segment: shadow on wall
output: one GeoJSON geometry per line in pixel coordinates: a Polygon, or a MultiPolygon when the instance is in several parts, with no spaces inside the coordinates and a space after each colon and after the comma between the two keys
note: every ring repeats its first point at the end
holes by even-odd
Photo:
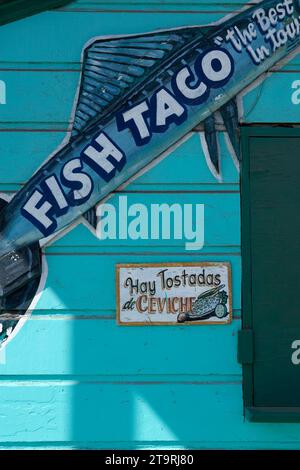
{"type": "MultiPolygon", "coordinates": [[[[240,370],[235,360],[236,348],[234,335],[239,326],[239,319],[234,320],[230,326],[187,326],[120,326],[116,324],[115,303],[115,263],[170,262],[170,256],[163,253],[154,255],[148,253],[136,254],[108,253],[101,249],[96,253],[79,257],[80,275],[85,285],[73,294],[72,305],[84,306],[81,311],[74,312],[72,345],[73,357],[73,372],[78,380],[72,389],[72,439],[77,447],[94,448],[181,447],[204,446],[209,442],[214,446],[231,439],[226,430],[235,417],[242,424],[242,410],[240,370]],[[89,310],[84,310],[88,304],[89,310]]],[[[78,270],[78,256],[68,256],[68,264],[71,272],[78,270]]],[[[174,255],[174,261],[189,261],[188,255],[174,255]]],[[[193,261],[203,261],[203,255],[193,255],[193,261]]],[[[64,292],[71,292],[68,287],[64,292]]]]}

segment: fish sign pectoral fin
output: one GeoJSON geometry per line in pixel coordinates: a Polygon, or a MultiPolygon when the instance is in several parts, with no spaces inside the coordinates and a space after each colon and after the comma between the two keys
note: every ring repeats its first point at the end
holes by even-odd
{"type": "Polygon", "coordinates": [[[95,206],[84,213],[82,217],[84,218],[86,223],[91,227],[94,229],[96,229],[97,225],[97,210],[95,206]]]}
{"type": "Polygon", "coordinates": [[[225,127],[227,133],[234,152],[238,161],[241,161],[240,143],[239,128],[239,121],[238,108],[237,104],[236,99],[232,99],[221,108],[220,111],[225,127]]]}
{"type": "Polygon", "coordinates": [[[204,122],[204,134],[208,152],[208,156],[209,160],[213,166],[218,176],[220,174],[219,155],[219,149],[216,132],[216,128],[215,119],[214,115],[210,115],[204,122]]]}

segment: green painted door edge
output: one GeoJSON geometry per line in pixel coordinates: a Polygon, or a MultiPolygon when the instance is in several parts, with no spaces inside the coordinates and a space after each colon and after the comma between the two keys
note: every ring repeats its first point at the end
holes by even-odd
{"type": "Polygon", "coordinates": [[[67,4],[67,3],[71,3],[70,0],[0,0],[0,25],[2,25],[39,13],[43,11],[60,7],[67,4]]]}
{"type": "MultiPolygon", "coordinates": [[[[254,129],[251,127],[241,127],[241,146],[242,158],[240,172],[240,186],[241,190],[240,195],[241,199],[240,203],[241,211],[241,245],[242,267],[242,287],[241,291],[242,297],[242,331],[247,329],[252,331],[252,306],[251,283],[251,261],[250,216],[250,179],[249,134],[254,129]]],[[[253,406],[253,370],[252,363],[243,362],[243,388],[244,406],[247,407],[253,406]]],[[[252,360],[254,355],[253,351],[252,360]]]]}
{"type": "Polygon", "coordinates": [[[300,407],[246,407],[246,417],[248,421],[260,423],[268,422],[269,423],[300,423],[300,407]]]}
{"type": "Polygon", "coordinates": [[[252,330],[253,326],[252,297],[251,242],[250,191],[250,161],[249,142],[251,137],[291,137],[300,135],[300,129],[298,125],[286,125],[259,124],[257,125],[245,125],[240,127],[242,158],[240,175],[241,191],[240,195],[241,199],[241,244],[242,266],[242,329],[239,333],[240,338],[238,355],[243,367],[243,384],[244,416],[248,421],[255,422],[300,423],[300,408],[294,407],[258,407],[254,405],[253,363],[255,363],[255,351],[250,343],[256,332],[252,330]],[[248,350],[246,354],[245,350],[245,346],[248,350]]]}

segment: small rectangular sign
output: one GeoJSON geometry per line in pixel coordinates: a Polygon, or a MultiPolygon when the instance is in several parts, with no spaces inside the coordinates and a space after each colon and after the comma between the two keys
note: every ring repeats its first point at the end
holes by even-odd
{"type": "Polygon", "coordinates": [[[122,325],[178,325],[187,324],[191,325],[226,324],[231,322],[232,316],[231,269],[230,263],[226,262],[221,263],[208,262],[204,263],[172,263],[150,264],[117,264],[117,322],[122,325]]]}

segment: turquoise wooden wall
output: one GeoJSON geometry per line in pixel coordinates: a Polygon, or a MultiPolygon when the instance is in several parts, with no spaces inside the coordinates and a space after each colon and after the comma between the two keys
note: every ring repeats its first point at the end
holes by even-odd
{"type": "MultiPolygon", "coordinates": [[[[158,164],[123,190],[131,202],[192,202],[205,204],[205,247],[199,252],[186,251],[182,242],[161,240],[154,242],[133,241],[111,242],[97,240],[84,225],[79,225],[46,250],[49,273],[44,291],[31,318],[5,350],[0,359],[0,447],[85,448],[300,448],[300,424],[258,424],[245,421],[243,415],[241,367],[237,362],[237,331],[241,328],[240,293],[241,285],[239,175],[228,152],[221,128],[220,132],[223,182],[217,183],[207,168],[196,129],[188,140],[158,164]],[[121,262],[212,261],[231,261],[233,273],[233,323],[227,326],[121,327],[115,324],[115,264],[121,262]]],[[[63,139],[71,125],[69,119],[80,70],[80,56],[83,45],[93,36],[144,32],[155,29],[207,23],[221,18],[246,2],[237,0],[149,1],[123,0],[106,2],[101,0],[78,0],[64,8],[25,19],[0,28],[0,79],[6,83],[6,104],[0,104],[0,192],[15,192],[63,139]]],[[[264,82],[244,97],[244,122],[299,122],[299,107],[292,102],[292,83],[300,77],[300,54],[280,70],[273,70],[264,82]]],[[[118,193],[109,201],[117,203],[118,193]]]]}

